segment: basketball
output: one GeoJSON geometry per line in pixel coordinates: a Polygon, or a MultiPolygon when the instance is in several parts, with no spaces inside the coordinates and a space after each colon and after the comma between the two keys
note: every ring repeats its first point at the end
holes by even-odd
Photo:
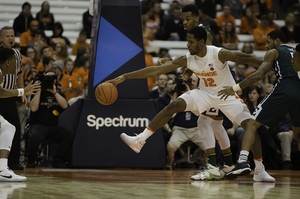
{"type": "Polygon", "coordinates": [[[100,104],[107,105],[109,105],[115,102],[118,96],[118,92],[116,87],[113,84],[109,83],[100,83],[96,88],[95,92],[95,96],[97,100],[100,104]]]}

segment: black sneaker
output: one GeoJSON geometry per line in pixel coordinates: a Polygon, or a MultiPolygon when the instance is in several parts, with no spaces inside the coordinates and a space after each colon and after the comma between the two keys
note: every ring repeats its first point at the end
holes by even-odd
{"type": "Polygon", "coordinates": [[[237,163],[233,169],[224,176],[226,178],[224,179],[231,180],[235,179],[239,176],[247,175],[251,173],[251,169],[249,165],[249,164],[246,163],[248,162],[244,162],[240,163],[237,163]]]}

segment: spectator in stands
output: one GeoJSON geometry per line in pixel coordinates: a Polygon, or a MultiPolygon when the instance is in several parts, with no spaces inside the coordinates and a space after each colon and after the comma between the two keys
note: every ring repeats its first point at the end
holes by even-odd
{"type": "Polygon", "coordinates": [[[152,31],[146,26],[147,22],[147,17],[146,15],[142,15],[141,17],[142,27],[143,39],[144,47],[146,47],[150,46],[149,43],[149,39],[151,42],[154,38],[154,35],[152,31]]]}
{"type": "Polygon", "coordinates": [[[149,5],[145,7],[142,13],[146,18],[146,26],[148,29],[153,35],[155,38],[155,36],[159,30],[160,29],[159,25],[155,23],[154,14],[154,8],[151,6],[149,5]]]}
{"type": "MultiPolygon", "coordinates": [[[[146,50],[145,53],[145,63],[146,67],[150,67],[155,66],[154,62],[153,61],[153,56],[148,53],[147,52],[146,50]]],[[[148,89],[150,92],[153,88],[155,84],[155,77],[149,77],[150,78],[147,78],[148,89]]]]}
{"type": "Polygon", "coordinates": [[[237,19],[241,19],[243,15],[244,10],[243,8],[243,4],[241,0],[225,0],[224,4],[226,4],[230,6],[231,8],[231,13],[233,17],[237,19]]]}
{"type": "Polygon", "coordinates": [[[85,55],[81,56],[81,57],[79,61],[80,66],[76,72],[77,74],[78,72],[79,77],[82,78],[83,78],[89,74],[89,57],[88,55],[85,55]]]}
{"type": "Polygon", "coordinates": [[[35,41],[34,45],[33,47],[36,53],[36,56],[39,62],[42,58],[42,49],[45,45],[44,42],[40,41],[35,41]]]}
{"type": "Polygon", "coordinates": [[[84,55],[89,55],[89,49],[86,47],[88,46],[82,45],[78,47],[77,52],[76,58],[74,62],[74,72],[75,72],[81,67],[79,62],[80,58],[84,55]]]}
{"type": "Polygon", "coordinates": [[[175,86],[173,81],[175,80],[171,79],[168,79],[166,89],[166,93],[162,96],[157,98],[157,102],[159,110],[161,110],[170,103],[173,98],[174,91],[173,91],[175,86]]]}
{"type": "Polygon", "coordinates": [[[77,100],[81,99],[85,99],[87,97],[88,91],[88,85],[86,82],[83,86],[82,92],[80,96],[75,97],[71,98],[68,102],[69,106],[70,106],[76,102],[77,100]]]}
{"type": "Polygon", "coordinates": [[[236,33],[235,29],[232,22],[228,21],[229,22],[226,22],[225,28],[222,34],[222,44],[223,48],[231,50],[236,50],[239,42],[238,37],[236,33]]]}
{"type": "Polygon", "coordinates": [[[220,31],[221,32],[219,27],[215,21],[213,20],[209,22],[208,29],[209,27],[214,34],[217,40],[220,44],[222,43],[222,39],[221,35],[220,31]]]}
{"type": "Polygon", "coordinates": [[[155,2],[154,5],[154,10],[153,8],[154,14],[154,18],[155,26],[159,28],[155,36],[157,38],[155,39],[159,39],[162,40],[163,38],[163,26],[165,19],[166,15],[165,17],[164,10],[161,9],[161,3],[159,2],[155,2]]]}
{"type": "MultiPolygon", "coordinates": [[[[176,0],[179,2],[180,6],[180,8],[184,7],[186,5],[195,3],[194,2],[194,0],[176,0]]],[[[169,0],[170,3],[174,2],[172,1],[174,0],[169,0]]]]}
{"type": "Polygon", "coordinates": [[[245,15],[241,18],[240,33],[243,34],[253,34],[253,30],[259,26],[259,24],[258,20],[255,16],[252,7],[247,7],[245,10],[245,15]]]}
{"type": "Polygon", "coordinates": [[[52,65],[54,61],[55,60],[50,57],[44,57],[42,60],[42,68],[39,69],[38,72],[42,72],[43,74],[43,72],[52,70],[52,65]]]}
{"type": "Polygon", "coordinates": [[[29,2],[25,2],[22,6],[22,11],[19,15],[19,16],[14,19],[13,28],[15,32],[15,36],[16,36],[20,37],[22,33],[28,31],[28,30],[30,26],[31,21],[34,20],[34,19],[31,13],[31,4],[29,2]]]}
{"type": "MultiPolygon", "coordinates": [[[[53,168],[66,168],[66,161],[70,153],[75,133],[71,128],[66,127],[58,125],[58,116],[68,107],[68,103],[63,93],[57,91],[55,83],[56,83],[56,78],[54,81],[53,88],[51,89],[42,88],[32,99],[30,105],[31,114],[30,115],[30,127],[28,133],[29,138],[28,143],[28,161],[26,167],[28,168],[32,168],[36,167],[36,163],[35,163],[39,146],[45,138],[50,138],[57,139],[60,143],[56,154],[53,161],[53,168]]],[[[45,75],[51,76],[55,77],[55,73],[48,71],[45,75]]]]}
{"type": "Polygon", "coordinates": [[[80,31],[78,39],[77,37],[77,41],[73,46],[72,51],[73,55],[76,55],[77,54],[77,50],[78,46],[82,45],[86,45],[88,49],[89,47],[90,49],[90,45],[91,44],[87,43],[86,38],[87,40],[87,32],[83,30],[81,31],[80,31]]]}
{"type": "Polygon", "coordinates": [[[241,52],[248,54],[253,54],[253,45],[249,42],[244,42],[243,48],[242,48],[241,52]]]}
{"type": "Polygon", "coordinates": [[[56,52],[55,60],[63,60],[70,59],[68,54],[68,50],[65,42],[59,42],[57,43],[55,48],[56,52]]]}
{"type": "Polygon", "coordinates": [[[277,137],[280,142],[281,149],[282,155],[282,160],[283,166],[282,164],[283,170],[290,170],[292,169],[291,156],[291,144],[293,140],[293,135],[291,119],[290,118],[288,114],[277,126],[277,130],[278,132],[277,137]]]}
{"type": "Polygon", "coordinates": [[[168,11],[168,16],[166,16],[167,18],[172,17],[172,10],[176,7],[182,8],[181,7],[181,3],[180,5],[179,1],[175,0],[174,1],[170,1],[170,7],[168,11]]]}
{"type": "Polygon", "coordinates": [[[287,44],[288,43],[299,43],[300,41],[300,26],[297,24],[296,19],[294,14],[295,13],[289,12],[286,17],[285,20],[285,26],[281,27],[281,30],[285,33],[286,37],[287,44]]]}
{"type": "Polygon", "coordinates": [[[50,13],[50,7],[49,2],[45,1],[44,1],[41,6],[41,10],[36,14],[36,20],[38,20],[40,24],[40,25],[39,29],[44,30],[53,30],[54,24],[55,22],[54,17],[52,13],[50,13]]]}
{"type": "Polygon", "coordinates": [[[274,22],[275,18],[275,12],[273,10],[269,10],[268,15],[270,21],[269,22],[269,26],[277,30],[280,30],[280,26],[274,22]]]}
{"type": "Polygon", "coordinates": [[[246,68],[247,68],[245,64],[236,63],[238,64],[236,64],[235,73],[235,78],[237,83],[238,83],[244,80],[245,78],[246,68]]]}
{"type": "Polygon", "coordinates": [[[46,47],[48,45],[50,44],[50,40],[46,35],[44,31],[45,30],[37,30],[35,38],[35,41],[39,41],[40,40],[44,42],[46,47]]]}
{"type": "Polygon", "coordinates": [[[67,37],[65,37],[62,35],[64,30],[62,24],[60,22],[56,22],[54,25],[53,32],[53,36],[52,34],[50,44],[53,49],[55,49],[56,44],[59,42],[64,42],[68,45],[67,46],[71,47],[73,46],[72,44],[67,37]]]}
{"type": "Polygon", "coordinates": [[[167,40],[180,41],[180,40],[182,41],[186,40],[186,33],[184,30],[182,21],[180,16],[181,14],[180,9],[179,7],[175,7],[172,11],[172,18],[168,18],[165,23],[164,28],[165,33],[166,37],[167,40]]]}
{"type": "Polygon", "coordinates": [[[158,97],[162,97],[165,93],[166,85],[168,80],[168,76],[166,74],[162,74],[158,76],[157,81],[157,87],[153,90],[149,92],[149,97],[152,99],[157,99],[158,97]]]}
{"type": "Polygon", "coordinates": [[[39,27],[39,22],[36,20],[32,20],[34,21],[31,21],[30,25],[30,29],[29,29],[25,32],[22,33],[20,39],[20,44],[21,48],[23,46],[33,46],[35,41],[35,35],[39,27]]]}
{"type": "MultiPolygon", "coordinates": [[[[65,69],[64,73],[69,75],[72,77],[70,78],[78,82],[80,81],[81,83],[81,77],[78,72],[74,72],[73,70],[74,68],[74,64],[72,60],[70,59],[66,59],[64,62],[64,69],[65,69]]],[[[84,74],[83,76],[87,75],[88,74],[84,74]]]]}
{"type": "Polygon", "coordinates": [[[26,50],[26,56],[30,58],[32,61],[32,67],[35,67],[35,69],[38,63],[38,59],[37,58],[35,49],[32,47],[28,47],[26,50]]]}
{"type": "Polygon", "coordinates": [[[235,22],[235,18],[231,15],[231,10],[230,6],[225,4],[224,6],[223,4],[223,14],[216,18],[217,25],[218,25],[222,32],[223,31],[225,30],[225,26],[226,22],[231,21],[235,29],[236,25],[235,22]]]}
{"type": "Polygon", "coordinates": [[[209,26],[210,21],[211,21],[215,20],[213,19],[208,15],[205,13],[203,8],[199,8],[198,6],[199,10],[198,8],[199,12],[199,24],[201,24],[205,26],[209,26]]]}
{"type": "Polygon", "coordinates": [[[261,24],[257,28],[253,30],[253,34],[255,43],[255,50],[262,50],[267,51],[267,48],[265,47],[267,35],[270,32],[274,30],[274,28],[271,28],[269,25],[269,17],[266,15],[265,15],[261,17],[261,24]]]}
{"type": "MultiPolygon", "coordinates": [[[[42,53],[42,55],[43,61],[45,57],[51,58],[53,57],[49,46],[44,46],[41,51],[42,53]]],[[[44,61],[40,62],[39,62],[37,66],[37,70],[38,72],[40,71],[44,71],[45,69],[43,62],[44,61]]]]}
{"type": "Polygon", "coordinates": [[[261,2],[260,0],[249,0],[249,1],[246,6],[247,7],[252,7],[254,12],[254,14],[258,19],[262,19],[260,18],[264,15],[267,15],[268,14],[268,10],[267,6],[265,2],[261,2]]]}
{"type": "MultiPolygon", "coordinates": [[[[200,131],[197,126],[197,122],[198,118],[195,114],[190,111],[186,111],[188,112],[180,112],[175,115],[172,130],[172,134],[170,139],[167,145],[168,154],[168,158],[166,168],[169,169],[173,169],[173,165],[175,152],[176,152],[183,143],[190,140],[204,150],[205,150],[202,137],[200,131]]],[[[198,78],[194,73],[191,77],[196,79],[195,84],[189,84],[189,86],[183,82],[183,85],[187,87],[184,87],[180,88],[177,84],[174,89],[174,94],[173,98],[175,98],[175,99],[185,92],[189,90],[191,90],[197,88],[199,82],[198,78]]]]}
{"type": "Polygon", "coordinates": [[[63,73],[64,69],[64,61],[62,60],[57,60],[59,61],[54,61],[52,65],[52,69],[55,73],[59,81],[58,84],[58,89],[60,90],[65,94],[67,101],[73,97],[74,97],[75,90],[78,88],[78,83],[77,79],[72,79],[70,75],[63,73]]]}
{"type": "Polygon", "coordinates": [[[272,90],[274,86],[273,84],[266,83],[263,88],[263,95],[262,93],[263,98],[264,98],[271,93],[272,90]]]}
{"type": "Polygon", "coordinates": [[[87,38],[91,38],[92,24],[93,18],[92,14],[91,16],[88,9],[87,11],[83,13],[83,17],[82,21],[83,25],[83,31],[84,29],[87,33],[87,38]]]}
{"type": "Polygon", "coordinates": [[[216,18],[216,3],[215,1],[207,0],[195,0],[195,5],[199,8],[201,8],[203,12],[210,16],[212,18],[216,18]]]}
{"type": "Polygon", "coordinates": [[[32,62],[31,58],[27,57],[24,57],[22,60],[22,74],[25,88],[30,82],[31,80],[31,78],[37,73],[33,71],[32,72],[31,67],[33,62],[32,62]]]}

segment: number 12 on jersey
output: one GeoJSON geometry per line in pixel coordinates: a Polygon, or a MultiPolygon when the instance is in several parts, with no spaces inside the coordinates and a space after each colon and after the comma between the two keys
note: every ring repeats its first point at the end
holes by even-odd
{"type": "Polygon", "coordinates": [[[215,82],[213,78],[202,78],[206,87],[215,87],[216,86],[215,82]]]}

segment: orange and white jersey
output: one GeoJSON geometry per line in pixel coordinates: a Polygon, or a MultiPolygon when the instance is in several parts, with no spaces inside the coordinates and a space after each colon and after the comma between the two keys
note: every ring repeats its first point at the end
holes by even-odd
{"type": "Polygon", "coordinates": [[[193,71],[200,79],[200,89],[203,89],[209,93],[213,94],[217,94],[224,86],[232,86],[236,84],[233,78],[228,66],[227,67],[227,62],[223,63],[218,59],[218,53],[222,49],[214,46],[206,46],[207,52],[204,57],[199,57],[195,55],[192,55],[189,53],[186,54],[187,60],[187,67],[193,71]]]}

